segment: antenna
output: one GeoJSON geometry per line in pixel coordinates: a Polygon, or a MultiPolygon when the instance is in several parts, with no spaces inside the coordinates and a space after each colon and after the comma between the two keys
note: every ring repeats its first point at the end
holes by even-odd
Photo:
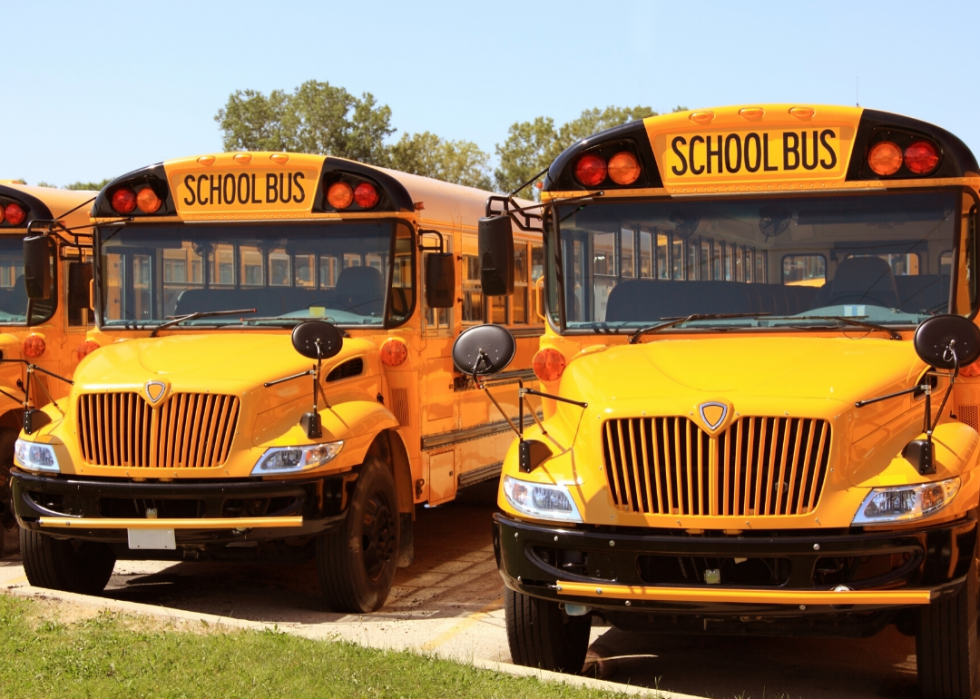
{"type": "Polygon", "coordinates": [[[856,76],[856,106],[860,108],[859,93],[859,76],[856,76]]]}

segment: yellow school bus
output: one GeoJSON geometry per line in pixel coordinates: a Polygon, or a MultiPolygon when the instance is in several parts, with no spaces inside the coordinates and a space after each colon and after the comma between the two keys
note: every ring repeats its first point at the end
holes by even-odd
{"type": "MultiPolygon", "coordinates": [[[[489,193],[327,156],[262,152],[214,154],[169,161],[124,175],[106,186],[94,204],[95,306],[99,329],[90,339],[99,345],[80,363],[69,397],[44,411],[50,423],[20,438],[13,486],[27,576],[34,585],[80,591],[102,590],[117,558],[301,562],[315,555],[324,599],[335,611],[366,612],[380,608],[389,592],[397,565],[409,565],[413,552],[412,521],[416,505],[447,503],[461,487],[498,476],[509,440],[507,423],[472,381],[452,369],[451,345],[462,328],[489,320],[508,326],[521,336],[511,381],[534,379],[530,366],[544,320],[531,314],[533,283],[543,267],[540,235],[530,234],[514,241],[515,275],[523,280],[523,297],[490,304],[481,294],[476,232],[489,193]]],[[[516,415],[516,400],[503,408],[516,415]]]]}
{"type": "MultiPolygon", "coordinates": [[[[980,333],[972,321],[977,311],[978,165],[961,140],[939,127],[902,116],[861,108],[775,104],[728,107],[652,117],[597,134],[570,147],[551,165],[543,186],[547,328],[533,362],[543,398],[543,422],[526,430],[505,461],[493,531],[499,568],[505,582],[507,630],[516,663],[575,672],[581,668],[593,614],[622,629],[650,632],[869,636],[892,624],[916,639],[920,683],[926,697],[971,697],[977,692],[977,598],[978,418],[980,408],[980,333]]],[[[470,353],[475,379],[507,364],[470,353]]],[[[483,347],[492,349],[502,334],[486,331],[483,347]]]]}
{"type": "Polygon", "coordinates": [[[93,320],[89,307],[88,281],[91,277],[91,263],[82,251],[89,237],[89,205],[97,193],[26,186],[4,180],[0,185],[0,520],[3,538],[0,542],[0,556],[16,551],[18,546],[18,528],[10,503],[10,472],[14,458],[14,445],[24,421],[25,411],[33,410],[67,394],[70,385],[63,379],[71,376],[78,361],[78,351],[93,320]],[[36,299],[29,299],[26,292],[23,241],[30,227],[32,232],[46,230],[54,261],[47,275],[34,281],[40,293],[36,299]]]}

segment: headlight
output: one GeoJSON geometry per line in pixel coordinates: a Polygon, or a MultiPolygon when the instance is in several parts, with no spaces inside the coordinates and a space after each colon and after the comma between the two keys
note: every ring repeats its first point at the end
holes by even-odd
{"type": "Polygon", "coordinates": [[[321,466],[332,460],[341,450],[343,446],[343,441],[339,441],[299,447],[281,447],[271,448],[266,451],[252,470],[251,475],[271,475],[300,472],[321,466]]]}
{"type": "Polygon", "coordinates": [[[18,438],[15,443],[14,458],[16,465],[27,470],[36,471],[61,472],[53,446],[30,442],[18,438]]]}
{"type": "Polygon", "coordinates": [[[858,525],[915,520],[936,513],[951,502],[960,488],[960,479],[956,477],[945,481],[915,485],[876,488],[871,491],[861,504],[851,524],[858,525]]]}
{"type": "Polygon", "coordinates": [[[574,502],[565,486],[559,484],[553,485],[528,482],[505,476],[503,482],[503,488],[507,500],[517,511],[540,519],[583,522],[574,502]]]}

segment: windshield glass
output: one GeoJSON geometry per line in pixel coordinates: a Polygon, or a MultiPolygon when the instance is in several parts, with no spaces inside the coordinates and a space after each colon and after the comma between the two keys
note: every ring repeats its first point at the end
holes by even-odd
{"type": "Polygon", "coordinates": [[[368,221],[355,223],[339,222],[246,224],[133,224],[100,227],[100,285],[104,326],[149,327],[179,316],[241,310],[240,314],[216,315],[189,320],[182,325],[288,325],[318,317],[342,326],[367,326],[396,325],[408,319],[413,305],[414,260],[411,228],[399,221],[368,221]]]}
{"type": "MultiPolygon", "coordinates": [[[[557,207],[556,215],[561,243],[565,324],[568,329],[629,331],[666,320],[698,314],[736,314],[740,317],[693,320],[676,327],[824,327],[833,322],[823,317],[846,316],[877,324],[916,324],[927,316],[949,310],[961,193],[932,191],[838,196],[781,197],[695,201],[602,202],[557,207]]],[[[961,280],[974,278],[964,251],[957,262],[961,280]]],[[[971,297],[954,304],[955,313],[969,313],[971,297]]],[[[557,286],[552,275],[551,308],[557,308],[557,286]]]]}
{"type": "Polygon", "coordinates": [[[23,237],[5,237],[0,239],[0,323],[25,323],[27,319],[28,303],[23,276],[23,237]]]}

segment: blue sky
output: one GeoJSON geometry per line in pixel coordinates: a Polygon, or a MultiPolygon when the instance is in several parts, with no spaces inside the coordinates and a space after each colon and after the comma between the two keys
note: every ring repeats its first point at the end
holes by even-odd
{"type": "Polygon", "coordinates": [[[806,2],[618,1],[584,2],[303,2],[278,1],[57,2],[8,0],[0,5],[3,23],[0,119],[0,177],[59,184],[115,176],[161,160],[221,150],[221,134],[212,117],[235,89],[290,89],[309,79],[327,81],[357,94],[367,91],[391,107],[397,133],[428,130],[447,138],[472,140],[489,153],[506,138],[509,124],[545,114],[561,123],[594,106],[645,104],[663,112],[678,104],[694,108],[746,103],[777,102],[855,104],[857,79],[861,106],[897,112],[939,124],[957,134],[980,156],[980,1],[880,2],[865,0],[806,2]]]}

